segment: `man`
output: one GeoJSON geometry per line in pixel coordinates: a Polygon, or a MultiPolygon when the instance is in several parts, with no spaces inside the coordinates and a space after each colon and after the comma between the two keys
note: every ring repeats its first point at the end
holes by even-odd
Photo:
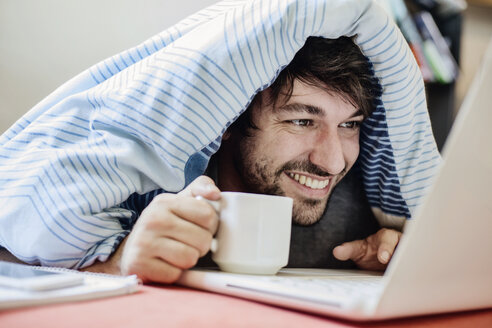
{"type": "Polygon", "coordinates": [[[294,221],[290,266],[342,266],[350,258],[361,268],[384,269],[398,241],[399,233],[370,224],[373,212],[383,227],[398,227],[413,214],[428,187],[439,160],[428,119],[423,82],[410,51],[394,23],[380,7],[371,0],[322,0],[314,2],[273,0],[269,2],[238,1],[219,3],[132,48],[89,68],[48,96],[0,137],[0,245],[27,263],[118,273],[136,273],[146,281],[171,282],[206,254],[217,225],[217,215],[205,201],[196,200],[195,195],[217,200],[220,189],[281,194],[294,198],[294,221]],[[357,46],[345,38],[332,44],[324,39],[309,39],[307,47],[300,50],[311,34],[333,40],[343,35],[353,36],[357,46]],[[340,58],[343,65],[325,64],[326,58],[340,58]],[[360,174],[364,181],[364,193],[360,192],[360,174]],[[382,94],[373,74],[381,80],[382,94]]]}
{"type": "MultiPolygon", "coordinates": [[[[217,215],[211,206],[202,200],[197,200],[193,196],[202,196],[211,200],[220,199],[220,190],[284,195],[294,198],[293,220],[296,224],[306,226],[314,224],[322,218],[329,198],[335,187],[353,166],[359,154],[359,135],[361,123],[372,112],[375,101],[380,92],[378,83],[373,76],[370,65],[358,48],[348,37],[333,40],[320,38],[309,38],[305,45],[270,87],[257,95],[247,110],[225,133],[221,147],[209,166],[209,173],[216,176],[215,181],[205,176],[200,177],[177,195],[164,193],[157,196],[143,211],[130,234],[107,263],[98,263],[85,270],[129,274],[136,274],[145,281],[173,282],[179,277],[182,271],[192,267],[209,251],[211,241],[218,224],[217,215]]],[[[399,240],[400,233],[394,230],[383,229],[364,240],[351,241],[334,249],[334,256],[340,260],[353,260],[363,269],[384,269],[399,240]]]]}

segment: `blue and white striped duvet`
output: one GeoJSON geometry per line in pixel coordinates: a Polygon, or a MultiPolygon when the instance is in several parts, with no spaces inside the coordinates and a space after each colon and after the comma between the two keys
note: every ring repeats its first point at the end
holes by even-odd
{"type": "Polygon", "coordinates": [[[173,192],[178,191],[203,172],[211,155],[218,149],[223,131],[242,113],[256,93],[268,86],[302,46],[309,35],[336,38],[343,35],[352,36],[372,63],[384,89],[381,104],[363,126],[360,158],[369,201],[378,217],[386,224],[393,224],[400,218],[410,218],[421,201],[440,160],[431,131],[422,79],[414,59],[399,30],[379,6],[368,0],[244,0],[221,2],[190,17],[136,47],[116,55],[90,68],[63,85],[24,116],[0,138],[0,244],[26,262],[73,267],[88,266],[97,259],[103,261],[129,232],[137,214],[121,204],[133,194],[145,194],[160,188],[173,192]]]}

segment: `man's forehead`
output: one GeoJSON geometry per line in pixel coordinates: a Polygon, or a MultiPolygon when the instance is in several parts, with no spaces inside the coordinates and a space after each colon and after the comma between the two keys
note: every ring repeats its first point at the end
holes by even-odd
{"type": "Polygon", "coordinates": [[[320,81],[316,86],[296,79],[293,82],[291,91],[285,84],[275,95],[270,86],[258,94],[255,108],[263,111],[276,112],[303,112],[307,114],[319,116],[321,117],[326,115],[326,111],[323,104],[316,103],[314,100],[319,97],[328,96],[333,99],[343,102],[351,110],[347,114],[349,118],[363,115],[363,111],[355,105],[351,98],[344,94],[331,89],[320,81]]]}

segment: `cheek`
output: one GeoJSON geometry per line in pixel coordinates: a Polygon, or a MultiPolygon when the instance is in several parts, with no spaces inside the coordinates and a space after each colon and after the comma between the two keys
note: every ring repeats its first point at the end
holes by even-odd
{"type": "Polygon", "coordinates": [[[287,134],[281,136],[273,137],[265,143],[264,148],[260,150],[269,157],[273,158],[277,162],[284,163],[300,157],[304,154],[309,152],[310,146],[314,144],[314,138],[310,138],[306,136],[287,134]]]}
{"type": "Polygon", "coordinates": [[[356,137],[352,137],[350,138],[344,139],[342,143],[344,158],[349,168],[354,164],[359,154],[360,148],[359,143],[359,139],[358,134],[356,137]]]}
{"type": "Polygon", "coordinates": [[[266,134],[257,135],[252,138],[248,138],[247,141],[242,143],[242,151],[243,155],[246,154],[247,158],[246,158],[250,163],[257,162],[267,162],[276,165],[277,162],[281,162],[286,154],[287,153],[281,150],[285,148],[287,143],[282,138],[278,138],[274,136],[266,134]]]}

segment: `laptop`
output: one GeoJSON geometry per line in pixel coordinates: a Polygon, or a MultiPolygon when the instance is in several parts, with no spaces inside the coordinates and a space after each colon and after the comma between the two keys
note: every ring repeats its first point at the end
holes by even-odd
{"type": "Polygon", "coordinates": [[[366,320],[377,320],[409,316],[487,308],[492,307],[492,110],[492,43],[485,56],[482,69],[478,73],[456,119],[443,152],[443,163],[431,189],[415,217],[406,228],[395,254],[384,274],[360,271],[309,269],[284,269],[274,276],[261,276],[234,274],[212,270],[194,269],[184,273],[178,283],[185,286],[226,294],[312,313],[359,321],[366,320]]]}

